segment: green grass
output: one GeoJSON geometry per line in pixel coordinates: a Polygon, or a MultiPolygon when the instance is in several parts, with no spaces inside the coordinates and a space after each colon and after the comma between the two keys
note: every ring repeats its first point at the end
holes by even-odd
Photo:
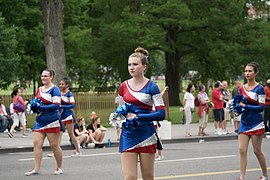
{"type": "MultiPolygon", "coordinates": [[[[175,106],[170,106],[169,109],[169,119],[167,119],[173,123],[171,124],[178,124],[182,123],[182,118],[184,114],[184,112],[180,112],[179,108],[181,107],[175,106]]],[[[199,118],[197,113],[198,109],[196,106],[196,112],[193,113],[192,118],[192,123],[197,123],[199,122],[199,118]]],[[[212,122],[214,121],[213,116],[213,112],[211,108],[209,111],[209,118],[208,122],[212,122]]]]}

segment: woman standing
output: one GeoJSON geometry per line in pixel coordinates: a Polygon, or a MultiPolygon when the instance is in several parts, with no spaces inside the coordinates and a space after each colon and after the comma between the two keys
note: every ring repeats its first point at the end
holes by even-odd
{"type": "Polygon", "coordinates": [[[183,103],[184,107],[185,114],[186,120],[186,137],[188,137],[193,136],[190,133],[190,124],[192,121],[192,112],[193,112],[195,107],[194,104],[194,97],[192,93],[194,92],[195,88],[195,86],[194,85],[190,83],[187,88],[187,90],[185,94],[184,95],[183,103]]]}
{"type": "Polygon", "coordinates": [[[34,162],[35,160],[34,168],[30,171],[25,173],[26,176],[32,175],[40,173],[40,169],[42,157],[42,147],[44,143],[44,139],[47,137],[48,140],[55,157],[56,161],[56,169],[54,173],[56,175],[63,174],[62,167],[62,150],[60,146],[59,142],[61,127],[61,123],[59,109],[61,98],[61,93],[58,87],[52,83],[52,81],[55,75],[54,71],[47,69],[42,72],[41,76],[41,80],[44,86],[39,87],[36,94],[36,98],[37,98],[43,101],[44,105],[42,105],[38,108],[42,111],[36,118],[36,121],[33,128],[33,133],[34,155],[34,162]]]}
{"type": "Polygon", "coordinates": [[[263,109],[264,111],[265,99],[265,94],[264,87],[257,82],[255,78],[259,71],[259,64],[255,62],[251,62],[245,66],[245,76],[247,83],[240,87],[240,93],[247,99],[247,103],[240,102],[239,105],[244,107],[245,111],[241,114],[240,126],[238,132],[238,136],[240,152],[240,176],[237,180],[245,180],[246,171],[247,163],[247,154],[249,142],[251,140],[253,146],[253,150],[259,162],[262,172],[262,176],[258,179],[263,180],[267,180],[268,176],[265,158],[262,152],[261,148],[262,144],[262,140],[265,128],[263,119],[262,114],[263,109]]]}
{"type": "Polygon", "coordinates": [[[134,50],[136,51],[128,57],[128,67],[129,73],[132,77],[121,84],[118,93],[120,100],[126,103],[131,104],[133,113],[129,113],[127,116],[127,123],[139,122],[132,128],[123,124],[121,135],[119,151],[121,152],[121,159],[123,175],[125,180],[137,180],[137,162],[139,157],[140,163],[142,179],[147,180],[154,180],[154,164],[156,148],[156,142],[157,142],[155,134],[156,132],[152,121],[156,121],[163,120],[165,117],[164,103],[158,87],[155,83],[144,76],[148,65],[148,51],[140,47],[134,50]],[[157,111],[151,111],[154,106],[157,111]]]}
{"type": "MultiPolygon", "coordinates": [[[[74,134],[74,124],[75,120],[74,116],[73,109],[75,106],[75,101],[72,93],[69,89],[69,84],[68,79],[65,78],[60,81],[59,85],[61,92],[61,104],[60,108],[62,111],[61,116],[62,122],[65,126],[66,125],[69,136],[73,143],[76,149],[76,152],[75,152],[70,156],[75,157],[76,157],[80,155],[81,154],[80,150],[80,146],[74,134]]],[[[61,136],[60,138],[60,145],[61,143],[61,136]]]]}
{"type": "Polygon", "coordinates": [[[208,115],[209,109],[208,103],[210,103],[210,101],[206,92],[204,91],[206,90],[205,85],[200,85],[199,87],[198,100],[200,104],[199,105],[198,113],[199,119],[199,129],[198,136],[204,136],[206,135],[205,131],[204,131],[207,126],[208,119],[208,115]]]}
{"type": "Polygon", "coordinates": [[[22,137],[27,137],[26,132],[26,119],[24,110],[21,111],[14,109],[14,104],[20,103],[19,104],[23,105],[21,106],[23,107],[27,104],[20,95],[21,95],[21,90],[16,88],[17,89],[14,89],[11,95],[13,99],[13,107],[12,105],[13,111],[13,121],[14,121],[12,126],[11,127],[10,132],[9,130],[8,135],[11,139],[13,137],[13,133],[15,128],[18,126],[20,121],[22,128],[22,137]]]}

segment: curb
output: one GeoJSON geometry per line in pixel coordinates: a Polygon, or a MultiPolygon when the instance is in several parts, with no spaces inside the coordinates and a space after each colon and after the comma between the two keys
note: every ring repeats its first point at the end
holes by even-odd
{"type": "MultiPolygon", "coordinates": [[[[166,144],[183,143],[189,143],[198,142],[198,143],[214,141],[236,140],[238,139],[238,138],[237,134],[227,134],[229,135],[221,136],[206,136],[198,137],[200,136],[178,138],[176,139],[166,139],[162,140],[162,144],[166,144]]],[[[0,154],[14,153],[25,152],[33,152],[33,148],[32,146],[26,147],[17,147],[5,148],[1,149],[0,147],[0,154]]],[[[75,148],[70,144],[63,144],[65,145],[61,145],[62,150],[72,150],[75,148]]],[[[111,147],[117,147],[119,146],[119,142],[111,142],[110,148],[111,147]]],[[[51,151],[51,150],[50,146],[43,146],[43,151],[51,151]]],[[[108,143],[104,143],[105,148],[109,148],[108,145],[108,143]]],[[[86,148],[89,149],[94,149],[92,148],[86,148]]]]}

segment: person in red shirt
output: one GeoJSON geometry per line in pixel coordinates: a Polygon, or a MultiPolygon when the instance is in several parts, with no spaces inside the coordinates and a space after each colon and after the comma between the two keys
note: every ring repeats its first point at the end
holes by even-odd
{"type": "Polygon", "coordinates": [[[224,119],[224,111],[223,107],[224,101],[224,97],[221,91],[222,85],[223,84],[219,81],[218,80],[215,84],[214,88],[212,92],[212,101],[214,105],[213,108],[215,124],[215,134],[221,135],[223,134],[222,127],[223,124],[222,123],[224,119]]]}
{"type": "Polygon", "coordinates": [[[266,97],[265,100],[264,118],[264,120],[266,131],[270,131],[269,127],[270,129],[270,79],[268,79],[266,83],[266,86],[264,88],[266,97]]]}

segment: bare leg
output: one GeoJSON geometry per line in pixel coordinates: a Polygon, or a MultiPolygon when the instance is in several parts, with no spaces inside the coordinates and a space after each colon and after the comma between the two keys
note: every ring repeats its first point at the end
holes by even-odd
{"type": "Polygon", "coordinates": [[[121,154],[121,160],[122,168],[124,179],[125,180],[137,180],[137,167],[138,155],[137,153],[133,153],[125,152],[121,154]]]}
{"type": "Polygon", "coordinates": [[[239,143],[240,159],[240,175],[242,178],[242,180],[245,180],[246,169],[247,165],[247,156],[248,146],[250,138],[250,136],[243,134],[239,134],[238,139],[239,143]]]}
{"type": "Polygon", "coordinates": [[[42,158],[42,152],[43,152],[42,148],[44,141],[44,140],[46,136],[45,134],[37,132],[33,132],[33,137],[34,153],[34,157],[35,165],[34,170],[35,172],[39,172],[40,170],[42,158]]]}
{"type": "Polygon", "coordinates": [[[67,129],[69,136],[71,139],[75,147],[77,152],[80,153],[80,148],[77,142],[77,140],[74,134],[74,127],[73,123],[65,125],[67,126],[67,129]]]}
{"type": "Polygon", "coordinates": [[[105,136],[105,132],[101,131],[100,137],[99,141],[102,143],[105,136]]]}
{"type": "Polygon", "coordinates": [[[144,180],[154,180],[154,166],[155,154],[153,153],[141,153],[139,154],[140,160],[140,164],[141,168],[142,178],[144,180]]]}
{"type": "Polygon", "coordinates": [[[16,127],[17,126],[13,124],[11,127],[9,132],[12,134],[13,134],[13,132],[16,127]]]}
{"type": "Polygon", "coordinates": [[[26,125],[23,125],[22,128],[22,134],[25,135],[26,133],[26,125]]]}
{"type": "Polygon", "coordinates": [[[57,165],[57,169],[58,168],[62,169],[62,150],[59,143],[60,133],[48,133],[46,134],[52,150],[54,154],[56,161],[57,165]]]}
{"type": "Polygon", "coordinates": [[[264,155],[262,152],[261,148],[262,142],[262,135],[258,135],[258,136],[255,135],[251,137],[252,144],[253,146],[254,153],[256,156],[259,162],[260,166],[262,170],[263,176],[268,176],[266,162],[264,155]]]}

